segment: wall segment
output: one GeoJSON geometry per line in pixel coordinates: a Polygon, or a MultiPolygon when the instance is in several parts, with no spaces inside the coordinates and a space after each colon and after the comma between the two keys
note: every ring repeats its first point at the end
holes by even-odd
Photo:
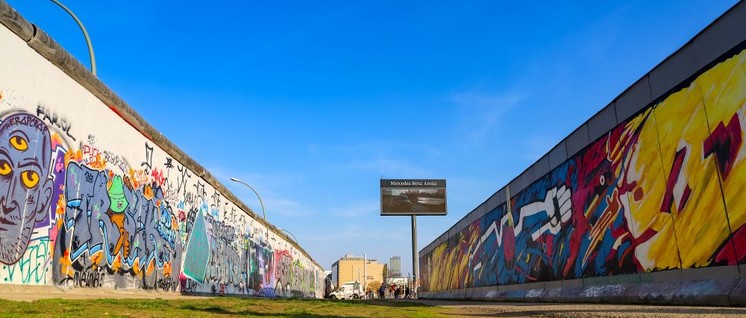
{"type": "Polygon", "coordinates": [[[0,2],[0,82],[0,277],[0,284],[58,285],[74,287],[163,290],[202,294],[228,294],[270,297],[322,297],[324,270],[301,247],[272,225],[257,216],[204,169],[151,127],[137,114],[40,30],[22,19],[4,1],[0,2]]]}
{"type": "Polygon", "coordinates": [[[746,261],[746,148],[746,27],[746,4],[739,3],[580,127],[537,162],[420,252],[423,297],[566,301],[607,301],[718,304],[744,304],[742,278],[746,261]]]}

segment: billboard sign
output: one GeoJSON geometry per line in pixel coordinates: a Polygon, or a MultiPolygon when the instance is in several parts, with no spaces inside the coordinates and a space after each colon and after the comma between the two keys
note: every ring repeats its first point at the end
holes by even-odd
{"type": "Polygon", "coordinates": [[[446,179],[381,179],[381,216],[425,215],[447,215],[446,202],[446,179]]]}

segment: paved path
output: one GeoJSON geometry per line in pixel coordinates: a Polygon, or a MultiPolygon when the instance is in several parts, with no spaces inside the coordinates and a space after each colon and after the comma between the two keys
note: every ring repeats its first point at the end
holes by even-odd
{"type": "Polygon", "coordinates": [[[119,290],[103,288],[69,288],[58,286],[36,286],[14,285],[0,285],[0,299],[19,301],[31,301],[41,299],[59,298],[66,299],[88,299],[109,298],[120,299],[133,298],[131,299],[144,298],[179,299],[194,299],[205,298],[201,296],[186,296],[176,292],[149,291],[135,290],[119,290]]]}
{"type": "Polygon", "coordinates": [[[562,304],[540,303],[517,303],[469,301],[413,300],[416,302],[445,308],[444,313],[454,317],[580,317],[707,317],[711,318],[722,317],[746,317],[746,308],[720,307],[661,306],[628,305],[592,304],[562,304]]]}
{"type": "MultiPolygon", "coordinates": [[[[517,303],[470,301],[414,300],[386,300],[390,301],[410,301],[432,306],[442,307],[444,313],[452,317],[468,317],[472,318],[483,317],[582,317],[706,317],[711,318],[728,317],[746,317],[746,308],[720,307],[660,306],[594,304],[559,304],[537,303],[517,303]]],[[[176,292],[164,292],[129,290],[117,290],[102,288],[67,288],[56,286],[40,286],[0,285],[0,299],[19,301],[29,301],[52,298],[75,299],[111,298],[119,299],[126,298],[196,299],[203,299],[203,296],[186,296],[176,292]]]]}

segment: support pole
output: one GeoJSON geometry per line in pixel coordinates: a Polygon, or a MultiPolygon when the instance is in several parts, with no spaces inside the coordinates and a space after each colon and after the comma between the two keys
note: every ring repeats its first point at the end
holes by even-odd
{"type": "Polygon", "coordinates": [[[86,29],[79,18],[68,8],[59,1],[57,0],[50,0],[57,5],[69,14],[74,20],[82,31],[85,40],[88,48],[89,56],[90,60],[91,72],[94,76],[97,76],[97,72],[96,61],[95,56],[90,38],[86,29]]]}
{"type": "Polygon", "coordinates": [[[413,273],[413,277],[412,281],[413,287],[411,293],[411,298],[418,299],[417,295],[419,274],[419,267],[417,245],[416,217],[415,215],[411,215],[412,239],[412,255],[413,273]]]}

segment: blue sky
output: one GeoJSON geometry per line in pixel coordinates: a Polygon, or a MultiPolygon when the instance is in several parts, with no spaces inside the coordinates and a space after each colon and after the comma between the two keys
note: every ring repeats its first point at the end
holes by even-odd
{"type": "MultiPolygon", "coordinates": [[[[252,184],[263,198],[269,222],[292,232],[311,256],[326,268],[345,254],[363,255],[385,262],[392,256],[401,256],[403,273],[411,272],[410,218],[379,216],[379,178],[445,178],[448,183],[448,216],[418,217],[418,250],[425,246],[548,151],[553,146],[738,1],[703,0],[699,1],[550,1],[540,4],[500,1],[108,1],[81,0],[65,2],[82,20],[92,39],[98,63],[98,76],[151,124],[212,173],[257,212],[261,210],[253,192],[228,180],[233,176],[252,184]]],[[[42,28],[86,66],[88,55],[83,36],[71,18],[49,0],[6,0],[28,20],[42,28]]]]}

